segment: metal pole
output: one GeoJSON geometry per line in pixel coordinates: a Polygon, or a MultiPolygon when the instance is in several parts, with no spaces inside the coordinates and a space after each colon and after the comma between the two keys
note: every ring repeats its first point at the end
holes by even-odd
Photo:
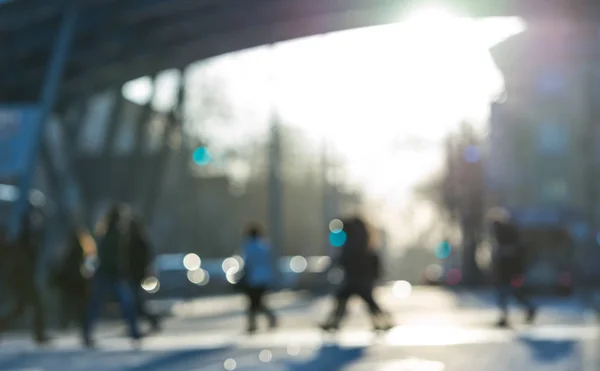
{"type": "Polygon", "coordinates": [[[329,184],[327,175],[329,167],[328,145],[327,140],[324,136],[322,145],[321,162],[321,174],[322,196],[322,227],[324,231],[323,239],[322,254],[329,255],[330,251],[329,234],[329,226],[331,214],[331,199],[329,189],[329,184]]]}
{"type": "Polygon", "coordinates": [[[283,208],[282,180],[281,163],[281,137],[279,120],[276,114],[274,114],[272,120],[269,157],[269,184],[268,188],[269,212],[269,228],[271,233],[274,249],[275,256],[282,256],[284,252],[284,225],[283,221],[284,217],[283,208]]]}
{"type": "Polygon", "coordinates": [[[33,131],[34,141],[31,152],[28,155],[28,167],[25,173],[21,178],[19,187],[20,191],[19,198],[14,207],[12,216],[9,227],[9,239],[13,241],[18,237],[21,227],[21,221],[28,207],[29,201],[29,191],[33,183],[36,167],[37,160],[43,138],[44,128],[48,117],[52,111],[56,101],[56,97],[59,93],[63,75],[76,27],[78,15],[78,7],[75,1],[71,1],[65,9],[46,74],[46,79],[42,88],[40,99],[40,107],[37,125],[34,126],[33,131]]]}
{"type": "MultiPolygon", "coordinates": [[[[283,177],[281,166],[281,127],[278,112],[277,89],[277,65],[273,63],[269,82],[272,89],[270,98],[271,100],[272,110],[268,159],[268,221],[273,247],[273,255],[278,258],[284,254],[285,250],[284,246],[285,242],[284,230],[283,193],[282,185],[283,177]]],[[[276,44],[270,46],[270,57],[275,60],[276,44]]]]}

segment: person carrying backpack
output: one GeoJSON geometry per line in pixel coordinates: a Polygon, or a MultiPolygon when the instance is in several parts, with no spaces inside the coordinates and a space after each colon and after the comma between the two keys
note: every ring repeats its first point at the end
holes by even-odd
{"type": "Polygon", "coordinates": [[[378,255],[371,245],[367,224],[360,218],[356,217],[345,220],[343,230],[347,237],[340,253],[337,264],[344,270],[344,281],[335,296],[336,304],[334,309],[325,323],[320,326],[325,331],[337,331],[345,315],[348,301],[354,295],[358,296],[367,304],[373,325],[375,330],[388,330],[393,327],[391,316],[381,308],[374,298],[373,291],[380,276],[381,267],[378,255]]]}
{"type": "Polygon", "coordinates": [[[129,328],[129,334],[135,344],[141,338],[136,319],[134,298],[128,278],[128,261],[127,250],[129,222],[125,216],[125,207],[120,204],[111,208],[105,220],[104,229],[98,237],[97,268],[93,278],[91,299],[83,328],[83,339],[85,347],[94,347],[92,336],[92,328],[100,313],[106,291],[111,292],[120,304],[123,316],[129,328]]]}

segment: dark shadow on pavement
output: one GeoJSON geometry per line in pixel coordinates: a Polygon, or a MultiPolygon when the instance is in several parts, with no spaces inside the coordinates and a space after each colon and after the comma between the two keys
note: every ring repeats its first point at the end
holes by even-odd
{"type": "Polygon", "coordinates": [[[172,370],[186,366],[191,363],[197,367],[202,366],[202,362],[212,362],[217,360],[213,356],[227,351],[232,348],[224,348],[204,349],[193,349],[171,352],[162,355],[154,358],[145,364],[142,364],[136,367],[128,368],[129,371],[147,371],[172,370]]]}
{"type": "Polygon", "coordinates": [[[563,359],[571,358],[577,350],[577,343],[574,341],[558,341],[538,340],[522,337],[518,340],[527,346],[531,353],[534,359],[542,363],[553,363],[563,359]]]}
{"type": "Polygon", "coordinates": [[[322,347],[313,359],[305,362],[295,363],[297,362],[287,364],[286,370],[291,371],[340,371],[346,366],[363,358],[365,351],[365,347],[342,348],[337,345],[327,345],[322,347]]]}
{"type": "Polygon", "coordinates": [[[189,349],[173,351],[146,351],[142,350],[112,351],[97,350],[93,351],[81,350],[57,351],[43,350],[39,351],[23,352],[9,358],[0,361],[0,370],[11,369],[25,370],[32,369],[42,369],[46,371],[114,371],[120,370],[131,371],[186,370],[211,362],[221,362],[222,355],[232,348],[229,347],[222,347],[211,349],[189,349]]]}

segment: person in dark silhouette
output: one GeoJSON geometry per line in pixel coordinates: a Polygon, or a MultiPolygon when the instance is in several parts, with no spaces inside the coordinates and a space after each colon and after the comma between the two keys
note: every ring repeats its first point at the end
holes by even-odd
{"type": "Polygon", "coordinates": [[[269,327],[274,329],[277,325],[277,319],[274,313],[269,309],[264,300],[266,294],[273,284],[275,279],[270,245],[265,239],[260,225],[254,224],[247,229],[245,241],[242,250],[242,258],[244,262],[244,281],[243,290],[248,300],[248,308],[247,312],[248,322],[247,332],[251,334],[256,331],[256,318],[259,312],[261,312],[266,315],[269,321],[269,327]]]}
{"type": "Polygon", "coordinates": [[[159,317],[148,311],[143,290],[141,286],[144,279],[149,276],[149,272],[155,257],[144,222],[140,217],[136,218],[132,218],[130,223],[128,247],[129,277],[131,281],[137,315],[146,319],[151,325],[152,331],[156,331],[160,330],[160,326],[159,317]]]}
{"type": "Polygon", "coordinates": [[[38,261],[38,256],[44,237],[44,217],[41,211],[30,206],[26,212],[22,221],[22,226],[20,234],[16,241],[9,241],[5,233],[2,245],[3,254],[2,259],[2,271],[8,292],[16,301],[12,309],[5,315],[0,318],[0,332],[4,331],[26,312],[28,307],[33,308],[33,338],[40,346],[50,341],[46,333],[45,311],[41,291],[37,281],[38,261]]]}
{"type": "Polygon", "coordinates": [[[496,246],[494,254],[494,269],[497,288],[498,304],[501,314],[497,326],[504,327],[508,325],[508,302],[511,295],[522,305],[526,308],[527,312],[526,318],[528,323],[533,323],[537,312],[536,308],[524,292],[523,287],[526,270],[526,247],[520,242],[518,229],[516,224],[510,220],[509,214],[505,212],[503,218],[497,218],[492,221],[492,231],[496,242],[496,246]]]}
{"type": "Polygon", "coordinates": [[[61,306],[61,326],[66,329],[74,321],[78,326],[83,327],[86,310],[90,295],[90,280],[91,272],[86,266],[86,257],[90,252],[86,251],[86,243],[93,244],[92,236],[83,228],[75,226],[71,230],[64,255],[57,269],[55,281],[59,294],[61,306]]]}
{"type": "Polygon", "coordinates": [[[141,338],[136,319],[135,306],[133,295],[128,277],[127,246],[129,223],[125,215],[125,206],[117,205],[112,207],[106,218],[103,229],[98,232],[102,235],[97,237],[98,241],[98,267],[93,278],[92,287],[92,294],[83,329],[83,342],[88,347],[94,347],[94,343],[91,337],[91,333],[93,325],[100,313],[104,295],[106,291],[110,291],[119,302],[124,318],[129,326],[129,334],[135,345],[141,338]]]}
{"type": "Polygon", "coordinates": [[[373,291],[380,272],[380,262],[377,253],[370,245],[370,240],[367,225],[362,219],[355,217],[343,221],[343,230],[346,234],[346,241],[342,247],[337,263],[344,270],[344,280],[336,295],[336,306],[325,323],[320,326],[325,330],[330,331],[337,330],[345,315],[348,301],[352,296],[357,295],[367,304],[375,330],[388,330],[393,326],[390,315],[383,311],[373,297],[373,291]]]}

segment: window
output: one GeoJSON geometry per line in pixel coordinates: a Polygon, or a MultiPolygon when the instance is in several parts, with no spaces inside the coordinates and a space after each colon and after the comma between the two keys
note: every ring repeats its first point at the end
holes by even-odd
{"type": "Polygon", "coordinates": [[[560,123],[544,123],[539,126],[539,132],[537,136],[539,143],[539,148],[540,152],[546,155],[563,155],[569,150],[568,145],[569,135],[568,126],[560,123]]]}
{"type": "Polygon", "coordinates": [[[87,111],[83,121],[83,127],[79,134],[79,141],[80,149],[86,153],[98,153],[102,150],[108,127],[108,118],[114,104],[115,100],[113,95],[108,92],[94,96],[88,103],[87,111]]]}
{"type": "Polygon", "coordinates": [[[119,155],[127,155],[133,151],[136,141],[136,126],[139,116],[142,112],[142,107],[129,101],[126,101],[123,108],[119,118],[117,136],[115,142],[115,153],[119,155]]]}
{"type": "Polygon", "coordinates": [[[568,183],[564,180],[555,180],[551,181],[547,181],[542,184],[542,190],[541,195],[543,200],[541,201],[554,204],[557,203],[561,203],[567,200],[568,194],[568,183]]]}
{"type": "Polygon", "coordinates": [[[540,72],[537,78],[537,91],[543,94],[554,95],[558,95],[565,91],[566,80],[564,75],[558,71],[554,69],[548,69],[540,72]]]}

